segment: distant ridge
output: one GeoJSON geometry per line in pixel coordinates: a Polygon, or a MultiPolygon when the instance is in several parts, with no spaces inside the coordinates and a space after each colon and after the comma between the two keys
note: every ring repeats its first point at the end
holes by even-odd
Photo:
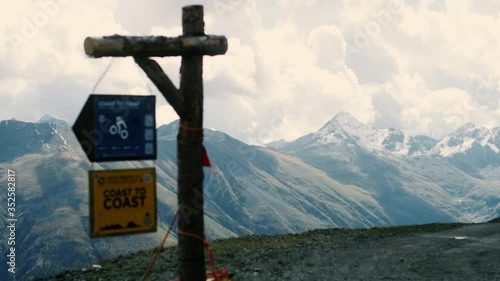
{"type": "Polygon", "coordinates": [[[36,122],[34,123],[50,123],[63,126],[70,126],[69,122],[66,121],[61,119],[58,119],[54,117],[47,114],[45,114],[36,122]]]}
{"type": "MultiPolygon", "coordinates": [[[[204,187],[206,233],[209,240],[252,234],[296,233],[312,229],[337,227],[354,228],[438,222],[478,222],[487,221],[500,216],[500,153],[494,150],[500,146],[499,129],[487,129],[469,124],[439,140],[423,136],[411,136],[396,128],[376,129],[362,123],[346,113],[341,113],[331,119],[319,130],[291,142],[279,141],[271,148],[246,144],[222,132],[206,129],[203,141],[215,171],[205,170],[204,187]],[[440,151],[453,152],[444,155],[440,151]]],[[[0,167],[22,171],[16,195],[24,222],[18,229],[24,238],[15,246],[19,257],[19,272],[29,272],[26,278],[47,276],[69,268],[79,268],[110,256],[157,246],[177,207],[177,137],[179,125],[176,121],[158,128],[158,158],[154,163],[142,161],[90,164],[69,126],[62,126],[54,123],[62,120],[45,115],[38,123],[8,120],[0,121],[0,167]],[[89,238],[88,169],[123,169],[156,166],[159,231],[151,234],[123,236],[105,240],[93,240],[89,238]]],[[[0,274],[0,280],[8,280],[4,275],[0,274]]]]}

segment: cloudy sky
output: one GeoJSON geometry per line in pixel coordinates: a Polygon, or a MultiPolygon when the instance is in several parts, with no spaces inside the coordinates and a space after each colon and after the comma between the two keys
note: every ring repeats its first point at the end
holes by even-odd
{"type": "MultiPolygon", "coordinates": [[[[469,121],[490,128],[500,126],[500,0],[233,0],[187,1],[171,0],[117,1],[22,0],[9,2],[0,14],[0,120],[14,118],[25,121],[36,121],[46,113],[73,123],[94,86],[112,58],[91,59],[85,56],[82,45],[85,37],[117,34],[178,36],[181,32],[181,7],[190,4],[203,4],[205,11],[205,29],[207,34],[226,35],[229,43],[227,55],[204,58],[205,127],[221,130],[249,143],[260,144],[279,139],[291,140],[318,129],[340,111],[348,112],[364,123],[378,128],[397,127],[412,135],[425,134],[438,138],[469,121]]],[[[164,124],[177,119],[174,112],[131,58],[116,58],[95,93],[157,95],[157,123],[164,124]]],[[[178,86],[180,58],[156,58],[174,83],[178,86]]]]}

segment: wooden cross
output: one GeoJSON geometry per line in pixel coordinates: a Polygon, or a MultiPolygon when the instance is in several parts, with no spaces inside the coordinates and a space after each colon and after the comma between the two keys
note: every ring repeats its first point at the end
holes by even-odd
{"type": "MultiPolygon", "coordinates": [[[[203,185],[202,147],[203,135],[203,86],[202,75],[203,55],[223,55],[227,50],[227,39],[223,36],[204,35],[203,6],[199,5],[182,7],[182,19],[183,35],[172,38],[160,36],[149,36],[145,37],[116,35],[96,38],[89,37],[84,40],[84,47],[87,55],[96,58],[108,56],[115,57],[132,56],[137,64],[141,67],[148,77],[157,87],[179,116],[181,126],[178,133],[178,186],[179,230],[204,238],[203,185]],[[157,63],[148,57],[159,57],[170,56],[182,56],[180,89],[176,88],[168,77],[157,63]]],[[[205,275],[204,242],[189,236],[179,235],[178,240],[179,264],[179,276],[181,281],[205,281],[205,275]]]]}

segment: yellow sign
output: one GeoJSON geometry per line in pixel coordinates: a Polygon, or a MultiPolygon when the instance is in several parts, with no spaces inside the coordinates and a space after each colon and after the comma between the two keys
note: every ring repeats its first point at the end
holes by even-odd
{"type": "Polygon", "coordinates": [[[156,176],[154,167],[144,169],[105,170],[99,171],[89,171],[89,182],[90,186],[89,195],[90,227],[90,236],[93,238],[124,234],[148,232],[155,232],[157,229],[156,214],[156,176]]]}

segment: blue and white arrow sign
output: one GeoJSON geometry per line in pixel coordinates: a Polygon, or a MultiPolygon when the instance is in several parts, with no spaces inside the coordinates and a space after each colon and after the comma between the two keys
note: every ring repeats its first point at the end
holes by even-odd
{"type": "Polygon", "coordinates": [[[91,162],[156,159],[157,155],[156,142],[155,101],[155,96],[109,95],[97,95],[90,95],[74,125],[73,130],[87,156],[91,162]]]}

